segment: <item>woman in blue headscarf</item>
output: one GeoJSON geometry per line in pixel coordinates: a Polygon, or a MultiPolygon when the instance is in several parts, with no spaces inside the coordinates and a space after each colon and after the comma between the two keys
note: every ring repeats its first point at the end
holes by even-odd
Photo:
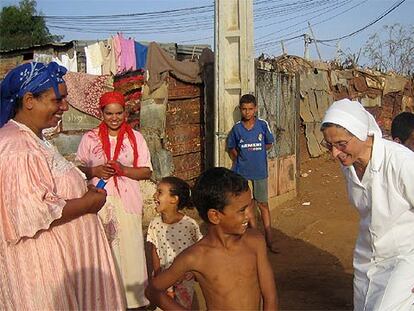
{"type": "Polygon", "coordinates": [[[44,129],[57,126],[62,118],[62,114],[68,110],[66,86],[62,78],[67,69],[53,62],[46,66],[41,63],[32,62],[21,65],[9,72],[1,83],[0,110],[0,296],[0,310],[124,310],[124,303],[117,274],[103,228],[96,214],[105,203],[106,193],[93,187],[87,188],[84,176],[73,164],[65,160],[41,134],[44,129]]]}
{"type": "Polygon", "coordinates": [[[381,311],[414,310],[414,250],[414,153],[401,145],[382,138],[382,133],[373,117],[359,102],[343,99],[332,104],[326,112],[321,128],[324,138],[323,144],[340,163],[346,180],[349,199],[357,209],[360,215],[359,233],[354,252],[354,311],[370,310],[381,311]]]}

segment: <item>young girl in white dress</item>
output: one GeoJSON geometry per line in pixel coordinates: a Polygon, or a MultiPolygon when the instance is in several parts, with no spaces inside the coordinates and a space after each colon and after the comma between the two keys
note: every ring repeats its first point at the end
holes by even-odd
{"type": "MultiPolygon", "coordinates": [[[[183,214],[181,211],[184,207],[191,207],[190,192],[190,186],[183,180],[176,177],[165,177],[159,183],[154,198],[156,205],[156,211],[161,214],[154,218],[149,225],[147,236],[147,241],[151,243],[152,250],[151,252],[153,271],[154,276],[171,265],[175,257],[185,249],[200,240],[202,237],[198,224],[195,220],[183,214]]],[[[190,310],[192,303],[194,288],[193,290],[194,282],[191,275],[168,290],[169,295],[184,307],[190,310]]]]}

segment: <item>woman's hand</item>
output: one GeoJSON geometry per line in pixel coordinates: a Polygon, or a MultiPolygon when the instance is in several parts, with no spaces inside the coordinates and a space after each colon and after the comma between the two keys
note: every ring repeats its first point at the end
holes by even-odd
{"type": "Polygon", "coordinates": [[[83,215],[92,213],[95,214],[102,208],[106,201],[106,190],[96,188],[95,186],[89,185],[88,190],[82,197],[65,201],[67,202],[63,209],[61,218],[57,219],[53,222],[53,225],[60,225],[68,222],[83,215]]]}
{"type": "Polygon", "coordinates": [[[111,167],[114,171],[114,175],[120,176],[124,176],[125,174],[125,166],[120,163],[121,162],[115,161],[108,161],[108,163],[107,164],[111,166],[111,167]]]}
{"type": "Polygon", "coordinates": [[[94,177],[102,178],[106,180],[115,175],[116,171],[115,170],[109,162],[95,167],[92,167],[91,169],[93,178],[94,177]]]}
{"type": "Polygon", "coordinates": [[[82,199],[86,201],[85,203],[87,207],[87,213],[98,213],[99,211],[104,205],[106,201],[106,191],[103,189],[99,189],[92,185],[88,185],[88,190],[82,198],[82,199]]]}

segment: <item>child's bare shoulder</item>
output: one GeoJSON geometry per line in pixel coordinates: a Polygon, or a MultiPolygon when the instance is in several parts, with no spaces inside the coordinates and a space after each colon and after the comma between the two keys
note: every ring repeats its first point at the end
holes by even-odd
{"type": "Polygon", "coordinates": [[[244,240],[245,243],[249,246],[255,249],[257,249],[265,245],[265,240],[263,234],[259,231],[257,229],[249,228],[247,230],[243,236],[244,240]]]}
{"type": "Polygon", "coordinates": [[[197,242],[186,249],[179,254],[178,256],[182,257],[186,262],[190,263],[190,262],[195,264],[200,258],[203,258],[203,255],[208,251],[207,248],[204,237],[202,239],[197,242]]]}

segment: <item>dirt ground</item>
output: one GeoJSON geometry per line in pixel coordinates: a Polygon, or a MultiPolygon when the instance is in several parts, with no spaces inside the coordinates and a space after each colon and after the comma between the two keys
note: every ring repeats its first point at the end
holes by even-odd
{"type": "Polygon", "coordinates": [[[358,214],[347,201],[344,179],[337,162],[327,157],[314,159],[302,159],[301,163],[299,183],[299,192],[296,198],[274,208],[272,214],[272,224],[274,228],[274,234],[280,250],[280,254],[269,254],[275,274],[278,290],[279,301],[281,310],[352,310],[352,253],[357,233],[358,214]]]}

